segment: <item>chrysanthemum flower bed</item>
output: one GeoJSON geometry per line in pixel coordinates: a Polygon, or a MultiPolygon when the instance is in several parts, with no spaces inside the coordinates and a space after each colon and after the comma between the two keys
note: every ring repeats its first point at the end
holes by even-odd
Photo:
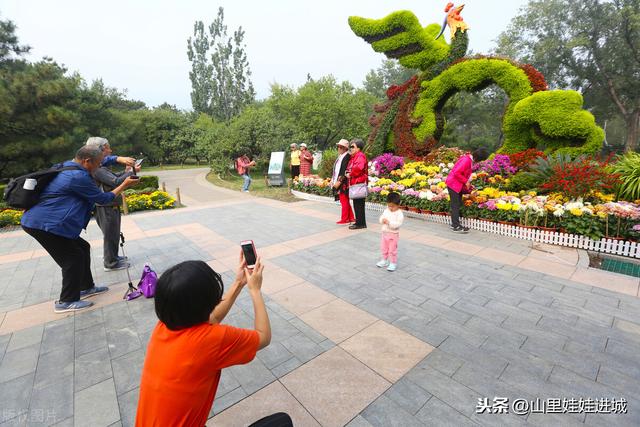
{"type": "MultiPolygon", "coordinates": [[[[541,182],[536,189],[509,191],[516,173],[528,170],[527,162],[521,162],[524,157],[531,163],[544,154],[522,153],[515,155],[519,162],[510,162],[510,156],[497,155],[490,160],[475,165],[472,177],[473,192],[463,196],[463,209],[461,214],[465,217],[585,236],[595,240],[606,238],[640,240],[640,201],[616,201],[613,192],[600,191],[609,186],[607,182],[595,187],[580,197],[571,197],[560,191],[545,192],[545,182],[541,182]]],[[[445,182],[448,174],[454,165],[451,161],[444,162],[437,159],[432,163],[421,161],[404,163],[404,159],[387,154],[371,160],[369,170],[369,202],[385,203],[387,194],[392,191],[400,193],[403,207],[414,212],[448,214],[449,210],[449,197],[445,182]]],[[[303,178],[292,185],[294,190],[325,196],[332,194],[328,179],[314,178],[303,178]]],[[[574,189],[571,182],[562,182],[571,194],[574,189]]],[[[601,175],[609,180],[612,175],[602,171],[601,175]]],[[[557,175],[549,177],[549,182],[555,182],[557,175]]],[[[599,163],[591,161],[593,167],[599,163]]]]}

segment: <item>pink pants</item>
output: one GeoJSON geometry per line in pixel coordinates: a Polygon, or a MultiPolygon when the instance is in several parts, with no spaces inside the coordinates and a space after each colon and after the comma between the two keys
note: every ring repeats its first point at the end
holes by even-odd
{"type": "Polygon", "coordinates": [[[397,264],[397,249],[399,238],[399,233],[383,232],[381,239],[381,250],[383,259],[388,259],[390,263],[397,264]]]}

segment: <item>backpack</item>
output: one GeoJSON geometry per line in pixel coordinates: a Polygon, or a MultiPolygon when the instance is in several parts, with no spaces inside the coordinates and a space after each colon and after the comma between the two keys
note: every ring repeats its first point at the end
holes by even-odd
{"type": "Polygon", "coordinates": [[[71,166],[63,167],[61,163],[55,165],[50,168],[41,170],[11,179],[7,185],[4,192],[4,200],[10,207],[18,209],[29,209],[37,204],[40,200],[40,195],[51,181],[61,172],[67,170],[79,170],[81,166],[71,166]]]}

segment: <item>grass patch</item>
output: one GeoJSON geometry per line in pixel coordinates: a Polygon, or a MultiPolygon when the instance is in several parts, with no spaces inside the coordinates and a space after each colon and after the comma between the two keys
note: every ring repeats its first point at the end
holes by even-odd
{"type": "MultiPolygon", "coordinates": [[[[286,185],[282,187],[268,187],[264,178],[265,173],[255,169],[251,174],[253,180],[250,187],[250,194],[255,196],[273,199],[286,202],[295,202],[301,200],[290,194],[286,185]]],[[[229,175],[223,179],[219,177],[216,173],[210,172],[207,176],[207,180],[214,185],[232,190],[241,191],[243,184],[243,178],[235,174],[229,175]]]]}

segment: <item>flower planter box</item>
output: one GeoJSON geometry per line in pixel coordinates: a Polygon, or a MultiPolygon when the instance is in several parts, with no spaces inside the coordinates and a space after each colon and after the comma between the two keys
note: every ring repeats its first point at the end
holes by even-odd
{"type": "MultiPolygon", "coordinates": [[[[562,228],[560,232],[543,230],[541,226],[536,229],[525,228],[511,224],[502,224],[483,219],[461,218],[462,223],[472,229],[536,242],[576,248],[636,258],[640,258],[640,243],[609,237],[596,241],[584,236],[568,234],[562,228]]],[[[450,218],[447,212],[435,212],[431,214],[412,213],[412,217],[444,224],[450,224],[450,218]]],[[[299,198],[330,203],[335,203],[333,198],[317,196],[292,190],[292,194],[299,198]]],[[[381,212],[387,207],[383,204],[367,202],[364,206],[369,210],[381,212]]]]}

